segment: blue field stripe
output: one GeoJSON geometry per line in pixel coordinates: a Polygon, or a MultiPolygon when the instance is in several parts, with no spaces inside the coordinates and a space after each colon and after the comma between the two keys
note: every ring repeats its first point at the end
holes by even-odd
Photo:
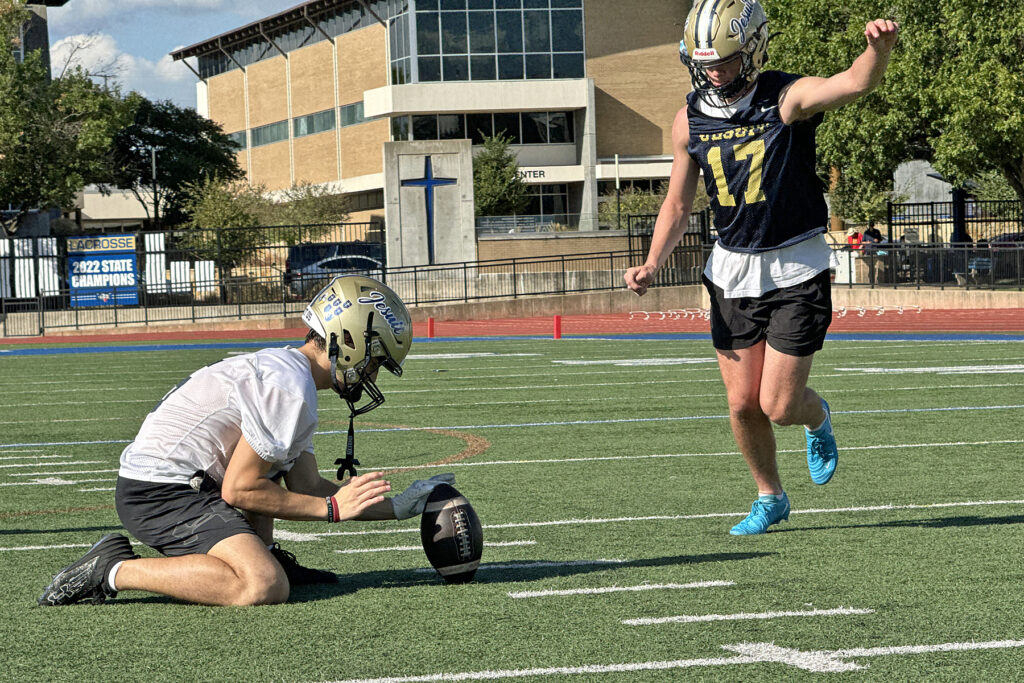
{"type": "MultiPolygon", "coordinates": [[[[302,346],[304,340],[267,340],[263,341],[178,343],[101,346],[88,347],[68,346],[46,348],[24,348],[0,349],[0,358],[10,356],[43,356],[73,354],[172,351],[279,348],[287,345],[302,346]]],[[[1024,342],[1024,333],[838,333],[828,335],[827,341],[888,342],[900,341],[909,342],[1024,342]]],[[[573,341],[607,341],[618,340],[641,341],[710,341],[710,334],[700,333],[678,333],[648,334],[573,335],[564,335],[562,339],[573,341]]],[[[550,335],[510,335],[501,336],[448,337],[444,338],[415,338],[414,343],[475,342],[502,341],[554,341],[550,335]]]]}

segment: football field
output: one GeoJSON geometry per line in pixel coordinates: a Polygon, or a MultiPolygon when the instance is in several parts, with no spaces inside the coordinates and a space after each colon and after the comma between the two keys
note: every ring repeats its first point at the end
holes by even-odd
{"type": "MultiPolygon", "coordinates": [[[[810,384],[830,402],[840,453],[837,475],[826,487],[809,481],[802,427],[776,428],[780,471],[793,507],[790,518],[761,537],[731,537],[727,531],[747,513],[757,491],[729,431],[726,399],[709,341],[684,339],[489,339],[416,342],[401,378],[381,378],[386,404],[356,421],[356,455],[364,470],[386,469],[396,492],[417,479],[449,471],[482,520],[485,542],[482,564],[473,583],[448,587],[429,566],[422,550],[417,521],[333,524],[278,521],[277,538],[302,564],[337,572],[339,585],[293,589],[289,604],[251,608],[208,608],[130,591],[103,605],[38,608],[34,602],[53,575],[103,535],[121,530],[112,499],[119,455],[150,409],[177,382],[202,365],[278,342],[76,347],[0,346],[0,585],[4,681],[466,681],[489,680],[622,682],[700,680],[857,680],[1020,680],[1024,641],[1024,338],[879,335],[831,340],[816,358],[810,384]]],[[[321,391],[317,459],[328,477],[345,448],[347,410],[333,394],[321,391]]]]}

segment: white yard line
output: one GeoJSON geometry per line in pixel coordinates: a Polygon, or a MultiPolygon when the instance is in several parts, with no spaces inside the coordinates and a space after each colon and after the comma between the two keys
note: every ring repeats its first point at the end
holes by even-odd
{"type": "MultiPolygon", "coordinates": [[[[399,546],[372,548],[352,549],[335,550],[334,552],[340,554],[355,554],[385,552],[402,551],[423,551],[423,545],[413,545],[409,546],[399,546]]],[[[483,547],[504,547],[527,546],[536,545],[536,540],[526,540],[522,541],[496,542],[485,542],[483,547]]]]}
{"type": "Polygon", "coordinates": [[[336,680],[331,683],[422,683],[494,680],[516,678],[591,675],[607,673],[627,673],[768,663],[781,663],[812,672],[838,672],[865,669],[867,665],[841,661],[847,657],[870,657],[1019,648],[1024,647],[1024,640],[979,641],[850,650],[802,651],[778,647],[771,643],[748,643],[722,646],[725,650],[742,653],[735,656],[657,661],[521,669],[487,670],[468,672],[449,672],[418,675],[336,680]]]}
{"type": "Polygon", "coordinates": [[[757,613],[714,614],[698,615],[684,615],[667,617],[626,619],[621,621],[622,624],[635,626],[656,625],[671,623],[692,623],[722,621],[749,620],[762,620],[791,617],[841,616],[871,614],[875,611],[871,609],[855,608],[841,608],[788,611],[772,611],[757,613]]]}
{"type": "Polygon", "coordinates": [[[516,599],[548,597],[554,597],[584,595],[595,595],[620,592],[634,592],[654,590],[672,590],[735,586],[735,581],[703,581],[683,584],[645,584],[634,586],[614,586],[584,589],[552,590],[509,592],[509,597],[516,599]]]}
{"type": "MultiPolygon", "coordinates": [[[[480,564],[477,571],[487,571],[491,570],[548,568],[602,566],[612,566],[629,562],[624,559],[595,559],[593,560],[584,560],[557,562],[547,561],[528,561],[512,563],[496,564],[492,563],[480,564]]],[[[421,568],[412,570],[416,573],[427,573],[436,571],[431,568],[421,568]]]]}

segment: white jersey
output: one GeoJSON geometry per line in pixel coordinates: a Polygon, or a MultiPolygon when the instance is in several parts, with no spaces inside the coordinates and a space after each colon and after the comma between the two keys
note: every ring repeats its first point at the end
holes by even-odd
{"type": "MultiPolygon", "coordinates": [[[[716,242],[704,271],[704,276],[724,291],[724,298],[759,297],[770,291],[795,285],[811,279],[824,270],[838,267],[838,260],[822,234],[818,234],[790,246],[768,251],[752,253],[729,251],[716,242]]],[[[702,113],[710,117],[729,118],[741,108],[749,106],[753,95],[752,91],[736,102],[728,105],[711,106],[698,98],[696,105],[702,113]]]]}
{"type": "Polygon", "coordinates": [[[263,350],[226,359],[198,370],[165,397],[147,417],[134,441],[125,448],[120,459],[120,476],[135,480],[160,483],[188,483],[195,471],[204,470],[218,482],[222,482],[228,462],[242,435],[261,458],[272,464],[268,477],[288,471],[303,452],[313,452],[312,437],[317,425],[317,393],[308,360],[299,350],[290,348],[263,350]]]}

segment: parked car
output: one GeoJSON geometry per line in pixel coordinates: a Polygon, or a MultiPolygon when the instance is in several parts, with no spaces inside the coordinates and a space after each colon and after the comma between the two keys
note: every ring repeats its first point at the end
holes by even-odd
{"type": "Polygon", "coordinates": [[[323,243],[307,243],[290,247],[285,267],[284,279],[285,285],[292,294],[299,298],[307,298],[329,282],[330,278],[340,274],[364,274],[379,278],[384,264],[384,251],[381,242],[355,242],[323,243]]]}
{"type": "Polygon", "coordinates": [[[1011,279],[1019,281],[1024,270],[1024,232],[1003,233],[988,242],[988,248],[991,255],[991,263],[992,275],[996,280],[1003,279],[1011,279]]]}

